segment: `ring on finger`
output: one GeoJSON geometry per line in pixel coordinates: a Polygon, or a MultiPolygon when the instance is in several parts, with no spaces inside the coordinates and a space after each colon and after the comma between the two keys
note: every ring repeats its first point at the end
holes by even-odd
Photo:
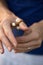
{"type": "Polygon", "coordinates": [[[16,28],[19,29],[19,26],[22,21],[22,19],[18,18],[16,18],[16,22],[14,23],[12,23],[13,28],[14,27],[18,27],[16,28]]]}

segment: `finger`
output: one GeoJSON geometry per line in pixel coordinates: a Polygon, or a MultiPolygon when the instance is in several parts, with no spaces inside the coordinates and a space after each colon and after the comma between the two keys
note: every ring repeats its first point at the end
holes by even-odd
{"type": "Polygon", "coordinates": [[[26,24],[22,21],[19,25],[19,28],[24,31],[28,30],[28,28],[26,24]]]}
{"type": "Polygon", "coordinates": [[[35,49],[41,47],[39,45],[35,45],[37,46],[33,46],[28,48],[19,48],[15,49],[15,53],[18,53],[29,52],[35,49]]]}
{"type": "Polygon", "coordinates": [[[32,49],[22,48],[17,48],[16,50],[15,48],[15,53],[19,53],[28,52],[32,49]]]}
{"type": "Polygon", "coordinates": [[[27,42],[39,39],[39,34],[36,32],[32,32],[32,33],[25,36],[18,37],[16,38],[18,42],[19,43],[23,42],[27,42]]]}
{"type": "Polygon", "coordinates": [[[39,39],[40,40],[35,40],[30,42],[19,44],[18,43],[17,48],[26,48],[34,46],[39,45],[41,44],[41,40],[39,39]]]}
{"type": "Polygon", "coordinates": [[[36,49],[40,47],[39,43],[38,45],[31,47],[31,50],[36,49]]]}
{"type": "Polygon", "coordinates": [[[17,44],[17,42],[15,38],[11,29],[10,24],[6,24],[8,25],[4,24],[6,25],[3,27],[6,35],[10,41],[14,46],[15,48],[17,44]]]}
{"type": "Polygon", "coordinates": [[[4,53],[4,49],[1,41],[0,42],[0,53],[3,54],[4,53]]]}
{"type": "Polygon", "coordinates": [[[32,31],[33,30],[29,29],[23,32],[25,33],[23,35],[25,36],[32,33],[32,31]]]}
{"type": "Polygon", "coordinates": [[[13,16],[14,20],[13,18],[14,23],[20,24],[19,25],[19,29],[23,30],[23,31],[28,29],[27,25],[26,25],[22,19],[14,15],[13,16]]]}
{"type": "Polygon", "coordinates": [[[2,40],[3,43],[9,51],[12,51],[12,47],[8,39],[4,36],[3,35],[4,39],[3,37],[2,40]]]}
{"type": "Polygon", "coordinates": [[[1,28],[0,30],[0,38],[3,43],[8,49],[10,52],[12,49],[12,47],[9,41],[5,35],[4,34],[3,30],[1,28]]]}

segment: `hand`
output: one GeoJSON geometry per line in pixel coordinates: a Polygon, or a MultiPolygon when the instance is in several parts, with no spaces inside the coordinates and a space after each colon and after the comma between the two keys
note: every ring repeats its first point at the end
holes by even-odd
{"type": "MultiPolygon", "coordinates": [[[[11,24],[12,22],[15,22],[16,18],[18,18],[16,15],[15,15],[5,7],[0,7],[0,53],[3,53],[4,52],[3,44],[6,46],[6,47],[10,52],[13,48],[12,48],[12,44],[13,46],[16,47],[17,44],[17,40],[15,38],[13,34],[11,29],[11,24]],[[2,44],[2,43],[4,43],[2,44]]],[[[20,24],[20,29],[22,29],[25,30],[28,27],[25,25],[25,23],[23,23],[23,22],[20,24]]],[[[19,18],[20,19],[20,18],[19,18]]]]}
{"type": "Polygon", "coordinates": [[[30,30],[25,31],[24,35],[20,37],[18,37],[16,38],[18,42],[17,48],[15,48],[16,53],[27,52],[40,47],[42,42],[42,36],[41,31],[42,33],[40,25],[38,24],[40,23],[35,23],[29,27],[31,30],[31,32],[28,31],[30,30]]]}

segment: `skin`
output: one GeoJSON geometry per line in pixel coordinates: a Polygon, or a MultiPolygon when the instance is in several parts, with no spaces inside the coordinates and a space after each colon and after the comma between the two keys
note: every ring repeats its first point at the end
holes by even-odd
{"type": "MultiPolygon", "coordinates": [[[[1,1],[0,4],[0,53],[4,53],[3,43],[10,52],[13,48],[14,46],[14,49],[17,45],[17,41],[13,34],[11,27],[11,23],[16,22],[16,18],[17,18],[21,19],[18,17],[7,8],[3,3],[3,1],[1,1]]],[[[25,23],[23,22],[22,22],[19,27],[19,28],[23,30],[27,29],[27,27],[25,23]]]]}
{"type": "Polygon", "coordinates": [[[31,25],[30,27],[27,27],[25,23],[22,23],[19,26],[20,29],[22,29],[24,31],[24,35],[20,37],[16,37],[16,38],[14,37],[13,33],[12,33],[11,26],[10,25],[12,22],[15,22],[16,18],[18,18],[15,14],[12,13],[11,11],[9,11],[9,9],[7,7],[5,7],[5,5],[3,6],[2,0],[1,0],[1,5],[0,5],[0,53],[3,53],[4,52],[4,47],[3,47],[3,44],[6,46],[6,48],[8,48],[9,51],[11,51],[12,50],[12,47],[15,50],[16,53],[27,52],[37,48],[40,47],[43,40],[43,20],[38,22],[38,23],[35,23],[31,25]],[[2,44],[2,43],[4,43],[2,44]],[[5,41],[6,40],[6,41],[5,41]]]}
{"type": "Polygon", "coordinates": [[[16,54],[17,53],[27,52],[37,48],[41,47],[41,44],[43,40],[43,20],[37,23],[32,24],[29,28],[31,29],[31,32],[29,34],[29,30],[25,31],[23,36],[19,37],[16,37],[16,38],[18,42],[17,48],[14,50],[16,50],[16,54]]]}

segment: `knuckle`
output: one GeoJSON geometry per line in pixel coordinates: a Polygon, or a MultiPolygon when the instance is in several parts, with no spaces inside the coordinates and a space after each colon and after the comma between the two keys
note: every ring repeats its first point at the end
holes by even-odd
{"type": "Polygon", "coordinates": [[[8,19],[6,17],[2,22],[3,27],[4,26],[7,25],[8,21],[8,19]]]}
{"type": "Polygon", "coordinates": [[[37,23],[35,23],[31,26],[34,28],[36,28],[37,23]]]}
{"type": "Polygon", "coordinates": [[[10,34],[10,33],[11,32],[7,31],[5,32],[8,37],[10,34]]]}
{"type": "Polygon", "coordinates": [[[6,31],[5,30],[5,35],[8,36],[10,34],[6,31]]]}
{"type": "Polygon", "coordinates": [[[35,26],[36,26],[37,23],[32,24],[35,26]]]}

